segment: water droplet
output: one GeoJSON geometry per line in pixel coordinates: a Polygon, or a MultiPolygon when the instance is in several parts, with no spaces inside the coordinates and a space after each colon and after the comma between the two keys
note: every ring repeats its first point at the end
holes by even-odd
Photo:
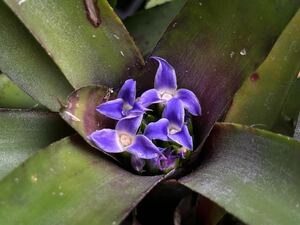
{"type": "Polygon", "coordinates": [[[124,58],[124,54],[123,51],[120,51],[120,53],[124,58]]]}
{"type": "Polygon", "coordinates": [[[96,35],[94,34],[91,36],[94,38],[96,38],[96,35]]]}
{"type": "Polygon", "coordinates": [[[235,53],[234,51],[231,51],[230,56],[232,59],[235,53]]]}
{"type": "Polygon", "coordinates": [[[18,3],[18,5],[20,5],[26,2],[28,0],[20,0],[18,3]]]}
{"type": "Polygon", "coordinates": [[[62,196],[65,194],[63,192],[59,192],[59,195],[62,196]]]}
{"type": "Polygon", "coordinates": [[[199,6],[202,6],[202,2],[199,2],[199,6]]]}
{"type": "Polygon", "coordinates": [[[34,184],[35,183],[38,181],[37,175],[33,175],[31,176],[31,180],[34,184]]]}
{"type": "Polygon", "coordinates": [[[240,51],[240,55],[244,56],[248,53],[247,52],[245,48],[240,51]]]}
{"type": "Polygon", "coordinates": [[[118,41],[120,39],[118,35],[114,34],[113,35],[118,41]]]}
{"type": "Polygon", "coordinates": [[[47,52],[48,55],[51,56],[52,56],[51,52],[47,52]]]}
{"type": "Polygon", "coordinates": [[[114,222],[113,220],[112,225],[116,225],[117,224],[115,220],[114,222]]]}

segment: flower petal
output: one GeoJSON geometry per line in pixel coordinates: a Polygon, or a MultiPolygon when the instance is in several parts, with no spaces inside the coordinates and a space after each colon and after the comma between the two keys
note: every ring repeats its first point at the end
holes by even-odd
{"type": "Polygon", "coordinates": [[[140,116],[138,115],[144,114],[144,112],[148,110],[147,108],[143,107],[144,106],[140,104],[142,103],[136,102],[135,102],[132,109],[127,111],[126,113],[128,117],[133,117],[140,116]]]}
{"type": "Polygon", "coordinates": [[[124,118],[118,121],[117,125],[116,126],[116,130],[119,132],[123,132],[127,133],[131,135],[135,135],[141,123],[143,116],[142,118],[142,114],[141,116],[134,117],[124,118]]]}
{"type": "Polygon", "coordinates": [[[124,103],[122,99],[121,98],[117,98],[117,99],[109,101],[108,101],[97,106],[96,110],[102,114],[110,118],[117,120],[121,119],[123,116],[122,112],[123,104],[124,103]]]}
{"type": "Polygon", "coordinates": [[[152,56],[151,59],[155,59],[159,64],[159,66],[156,73],[154,85],[155,89],[160,90],[164,89],[171,90],[175,90],[177,89],[177,85],[176,74],[174,68],[164,59],[156,56],[152,56]]]}
{"type": "Polygon", "coordinates": [[[92,133],[89,137],[94,143],[95,145],[104,151],[110,153],[117,153],[122,152],[124,151],[118,140],[118,135],[116,131],[111,129],[101,129],[103,130],[99,130],[92,133]]]}
{"type": "Polygon", "coordinates": [[[188,129],[186,125],[184,125],[180,131],[174,134],[170,134],[168,135],[170,139],[176,142],[186,148],[190,150],[194,149],[193,148],[192,138],[190,134],[189,133],[188,129]]]}
{"type": "Polygon", "coordinates": [[[187,110],[189,112],[193,115],[197,116],[201,115],[201,109],[199,101],[195,94],[191,91],[186,89],[179,89],[177,92],[176,97],[181,100],[184,106],[187,110]]]}
{"type": "Polygon", "coordinates": [[[143,135],[137,135],[134,142],[131,146],[129,146],[127,150],[131,153],[135,155],[140,158],[145,159],[151,159],[156,157],[160,155],[161,154],[159,150],[148,138],[143,135]]]}
{"type": "Polygon", "coordinates": [[[146,91],[141,95],[139,102],[145,107],[149,107],[148,106],[154,103],[158,103],[163,101],[160,98],[156,89],[151,89],[146,91]]]}
{"type": "Polygon", "coordinates": [[[136,96],[136,81],[133,80],[133,79],[129,79],[125,81],[118,94],[118,98],[122,98],[124,101],[126,103],[132,106],[134,103],[136,96]]]}
{"type": "Polygon", "coordinates": [[[182,103],[179,99],[175,98],[173,98],[167,102],[165,109],[164,109],[162,117],[168,119],[171,125],[175,125],[177,128],[181,128],[183,126],[184,120],[184,108],[182,103]]]}
{"type": "Polygon", "coordinates": [[[144,135],[150,139],[150,140],[157,139],[165,141],[168,141],[168,130],[169,122],[167,119],[163,118],[155,122],[149,123],[147,127],[145,128],[144,135]]]}

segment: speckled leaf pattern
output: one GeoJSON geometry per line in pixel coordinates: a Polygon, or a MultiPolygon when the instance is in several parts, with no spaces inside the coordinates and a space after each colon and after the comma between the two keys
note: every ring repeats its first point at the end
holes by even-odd
{"type": "MultiPolygon", "coordinates": [[[[216,0],[204,1],[196,0],[194,1],[188,1],[179,14],[171,24],[161,40],[152,54],[163,57],[169,61],[175,68],[177,75],[179,87],[187,88],[195,92],[201,102],[203,110],[203,115],[195,121],[195,138],[199,144],[203,142],[212,128],[214,124],[220,117],[238,89],[244,79],[253,71],[254,71],[267,55],[272,45],[283,29],[296,12],[300,4],[298,0],[269,1],[252,1],[226,0],[221,3],[216,0]]],[[[144,80],[145,85],[152,83],[144,80]]],[[[148,75],[148,79],[154,79],[148,75]]]]}
{"type": "Polygon", "coordinates": [[[20,0],[14,1],[7,0],[5,1],[28,28],[36,38],[52,57],[70,82],[77,89],[86,85],[98,84],[110,86],[118,86],[121,79],[125,76],[129,76],[135,68],[143,65],[143,60],[139,52],[119,18],[115,15],[112,9],[106,0],[75,0],[71,1],[67,0],[20,0]]]}
{"type": "Polygon", "coordinates": [[[63,224],[90,225],[109,224],[116,225],[120,223],[135,206],[147,193],[154,185],[162,179],[162,176],[140,176],[134,175],[120,168],[97,151],[93,149],[78,136],[64,139],[51,145],[33,156],[20,167],[0,182],[0,222],[7,225],[18,224],[44,225],[63,224]]]}
{"type": "Polygon", "coordinates": [[[133,37],[135,42],[143,54],[143,55],[148,55],[154,48],[159,40],[160,39],[170,23],[178,13],[183,6],[186,0],[175,0],[165,4],[160,5],[156,7],[138,12],[131,17],[127,18],[124,22],[125,26],[133,37]]]}
{"type": "Polygon", "coordinates": [[[279,131],[277,127],[286,127],[280,131],[291,136],[293,135],[295,122],[297,118],[300,109],[299,100],[300,89],[298,84],[298,95],[293,96],[289,103],[297,107],[293,107],[292,112],[284,113],[286,107],[285,103],[289,97],[289,93],[297,79],[297,76],[300,70],[300,9],[293,18],[280,36],[267,58],[263,63],[245,82],[241,88],[237,93],[226,117],[225,121],[255,126],[263,129],[272,130],[276,132],[279,131]],[[289,114],[295,116],[292,118],[285,114],[289,114]]]}
{"type": "Polygon", "coordinates": [[[0,74],[0,108],[38,108],[43,107],[35,101],[10,80],[5,74],[0,74]]]}
{"type": "MultiPolygon", "coordinates": [[[[45,147],[54,141],[56,141],[72,133],[73,132],[67,124],[61,119],[57,113],[46,112],[34,110],[10,110],[0,109],[0,161],[0,179],[1,179],[15,168],[40,149],[45,147]]],[[[1,202],[0,207],[1,209],[1,202]]]]}
{"type": "Polygon", "coordinates": [[[60,107],[59,101],[64,101],[68,95],[73,89],[58,68],[52,61],[47,54],[39,45],[32,36],[6,5],[1,0],[0,5],[0,55],[0,70],[12,79],[23,90],[39,102],[53,111],[58,111],[60,107]]]}
{"type": "Polygon", "coordinates": [[[291,138],[266,131],[232,124],[218,124],[213,129],[204,147],[202,164],[194,172],[187,176],[180,179],[181,183],[212,200],[248,224],[292,225],[296,225],[300,223],[300,166],[299,162],[300,154],[300,143],[291,138]]]}

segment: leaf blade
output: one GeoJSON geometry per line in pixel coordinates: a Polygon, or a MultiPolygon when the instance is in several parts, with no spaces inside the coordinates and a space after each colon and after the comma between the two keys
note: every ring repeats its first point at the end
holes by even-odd
{"type": "Polygon", "coordinates": [[[1,179],[15,168],[40,149],[55,141],[72,133],[73,132],[58,115],[50,112],[37,111],[33,110],[10,110],[0,109],[0,125],[1,129],[0,144],[0,179],[1,179]]]}
{"type": "Polygon", "coordinates": [[[0,57],[0,70],[7,75],[23,90],[46,107],[53,111],[58,111],[60,107],[59,101],[63,102],[73,89],[58,68],[25,28],[5,4],[2,0],[0,3],[0,18],[1,22],[0,27],[1,31],[0,36],[0,48],[1,52],[0,57]]]}
{"type": "Polygon", "coordinates": [[[21,3],[14,1],[5,1],[9,6],[29,29],[36,38],[50,54],[75,89],[94,84],[104,84],[112,87],[117,86],[122,78],[134,70],[143,64],[143,60],[138,50],[122,23],[120,19],[116,16],[106,0],[99,0],[95,1],[87,0],[84,1],[78,0],[71,2],[67,0],[49,0],[45,1],[32,0],[21,3]]]}
{"type": "Polygon", "coordinates": [[[229,212],[238,217],[248,224],[298,224],[300,220],[299,214],[300,208],[299,201],[299,175],[300,167],[298,161],[300,154],[300,143],[290,138],[265,131],[241,126],[233,124],[218,124],[213,130],[205,146],[205,150],[202,163],[198,169],[193,173],[181,179],[180,182],[195,191],[207,197],[218,204],[223,207],[229,212]]]}
{"type": "Polygon", "coordinates": [[[17,169],[0,183],[1,190],[0,197],[2,205],[1,206],[0,219],[7,224],[14,224],[20,222],[34,224],[90,224],[119,224],[144,195],[158,182],[162,179],[162,176],[145,177],[134,175],[122,169],[107,159],[100,153],[92,149],[78,135],[73,137],[64,139],[51,145],[47,148],[41,151],[27,161],[24,166],[17,169]],[[19,183],[16,185],[14,178],[19,177],[19,183]],[[14,216],[9,215],[14,211],[14,216]]]}

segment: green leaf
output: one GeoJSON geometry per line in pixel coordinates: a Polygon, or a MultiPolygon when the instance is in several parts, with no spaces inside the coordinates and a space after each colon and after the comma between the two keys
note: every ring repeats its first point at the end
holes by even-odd
{"type": "Polygon", "coordinates": [[[278,132],[278,127],[284,127],[279,131],[292,136],[294,131],[294,126],[293,119],[286,115],[292,115],[296,121],[300,108],[299,96],[300,90],[298,86],[296,95],[289,97],[289,93],[295,84],[300,68],[300,9],[280,36],[267,58],[259,68],[245,82],[234,98],[233,103],[226,117],[225,121],[238,123],[248,125],[254,125],[268,130],[272,130],[278,132]],[[287,107],[285,104],[288,98],[290,100],[288,104],[293,106],[289,112],[284,112],[287,107]]]}
{"type": "MultiPolygon", "coordinates": [[[[177,74],[178,86],[182,88],[187,88],[195,92],[201,102],[203,115],[195,120],[195,138],[200,145],[205,139],[215,123],[219,119],[246,76],[256,69],[257,65],[261,63],[268,53],[274,42],[299,7],[299,1],[284,0],[275,2],[271,0],[263,1],[258,0],[250,1],[228,0],[222,1],[222,5],[219,0],[213,0],[209,1],[188,1],[175,19],[169,27],[153,53],[166,59],[174,66],[177,74]]],[[[145,86],[152,82],[143,77],[145,86]]],[[[150,80],[154,77],[146,76],[150,80]]],[[[196,158],[197,154],[192,154],[196,158]]]]}
{"type": "Polygon", "coordinates": [[[300,113],[299,115],[296,127],[294,135],[294,138],[299,141],[300,141],[300,113]]]}
{"type": "Polygon", "coordinates": [[[0,109],[0,125],[1,129],[0,144],[0,180],[13,169],[18,166],[28,158],[40,149],[61,138],[73,132],[59,116],[55,113],[38,111],[24,110],[10,110],[0,109]]]}
{"type": "Polygon", "coordinates": [[[62,140],[53,144],[36,154],[3,180],[0,184],[0,219],[1,223],[8,225],[13,224],[29,224],[33,225],[38,224],[48,225],[59,224],[81,224],[85,225],[114,224],[119,224],[147,192],[158,182],[162,179],[162,176],[140,176],[134,175],[120,168],[109,160],[103,157],[103,154],[93,149],[88,145],[78,136],[73,136],[62,140]]]}
{"type": "Polygon", "coordinates": [[[300,224],[300,176],[300,143],[288,137],[279,135],[265,131],[232,124],[218,124],[213,130],[204,147],[201,165],[191,174],[179,180],[184,185],[205,196],[219,205],[248,224],[300,224]]]}
{"type": "Polygon", "coordinates": [[[4,0],[28,28],[36,38],[49,53],[73,86],[77,88],[93,84],[104,84],[108,86],[117,86],[122,78],[130,75],[135,68],[143,64],[143,60],[139,52],[128,33],[124,27],[120,19],[116,16],[106,0],[75,0],[71,1],[67,0],[20,0],[16,1],[4,0]]]}
{"type": "Polygon", "coordinates": [[[102,103],[106,101],[111,100],[114,95],[110,92],[113,90],[103,86],[88,86],[75,91],[68,97],[67,101],[67,105],[61,109],[60,114],[64,120],[70,124],[86,141],[90,143],[90,142],[86,137],[96,130],[110,127],[113,125],[114,121],[102,115],[96,111],[96,107],[102,103]]]}
{"type": "Polygon", "coordinates": [[[0,70],[12,79],[14,83],[15,83],[31,96],[50,109],[54,111],[58,111],[60,107],[59,101],[64,101],[68,95],[73,89],[60,71],[26,29],[5,4],[1,0],[0,5],[0,53],[0,70]]]}
{"type": "Polygon", "coordinates": [[[0,107],[3,108],[40,108],[41,106],[28,95],[24,92],[16,85],[5,75],[4,74],[0,74],[0,107]]]}
{"type": "Polygon", "coordinates": [[[137,45],[140,49],[143,55],[147,55],[152,51],[159,40],[160,39],[170,23],[178,13],[183,6],[186,0],[175,0],[171,2],[161,5],[157,7],[141,11],[137,13],[133,16],[126,19],[124,22],[129,32],[133,37],[137,45]]]}

